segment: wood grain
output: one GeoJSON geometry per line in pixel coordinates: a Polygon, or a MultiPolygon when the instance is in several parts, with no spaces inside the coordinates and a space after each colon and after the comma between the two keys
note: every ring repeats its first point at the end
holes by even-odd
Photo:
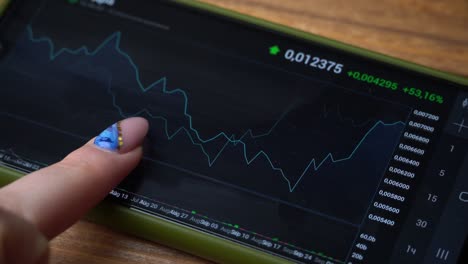
{"type": "Polygon", "coordinates": [[[441,70],[468,76],[468,1],[462,0],[437,1],[433,0],[382,0],[378,1],[362,0],[349,1],[345,0],[296,0],[292,1],[278,0],[204,0],[206,2],[278,23],[283,24],[308,32],[413,62],[441,70]]]}
{"type": "MultiPolygon", "coordinates": [[[[204,0],[207,2],[230,9],[269,20],[333,39],[445,71],[468,76],[468,1],[464,0],[439,1],[433,0],[382,0],[378,1],[364,0],[289,0],[204,0]]],[[[82,263],[98,263],[103,264],[116,263],[174,263],[191,264],[208,262],[173,249],[122,234],[94,224],[82,221],[51,242],[51,263],[75,264],[82,263]]]]}
{"type": "Polygon", "coordinates": [[[158,263],[171,264],[175,263],[182,264],[193,264],[210,263],[204,260],[170,248],[113,231],[105,227],[85,221],[81,221],[53,240],[50,245],[50,263],[71,264],[105,264],[110,263],[115,264],[148,263],[158,263]]]}

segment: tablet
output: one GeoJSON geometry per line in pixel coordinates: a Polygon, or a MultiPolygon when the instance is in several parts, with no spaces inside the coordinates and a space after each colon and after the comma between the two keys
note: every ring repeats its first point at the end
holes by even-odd
{"type": "Polygon", "coordinates": [[[4,14],[0,30],[0,125],[0,146],[1,182],[6,183],[19,174],[34,171],[56,162],[97,134],[103,127],[125,117],[141,116],[149,120],[150,130],[144,145],[144,157],[138,168],[111,192],[106,202],[89,215],[91,219],[223,263],[457,263],[467,237],[468,207],[468,79],[425,68],[192,1],[57,0],[13,1],[4,14]]]}

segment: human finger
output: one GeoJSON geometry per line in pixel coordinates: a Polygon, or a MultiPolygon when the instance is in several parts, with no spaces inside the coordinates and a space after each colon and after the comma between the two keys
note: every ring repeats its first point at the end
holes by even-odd
{"type": "Polygon", "coordinates": [[[66,229],[79,219],[91,208],[101,200],[126,176],[136,167],[142,156],[141,144],[148,130],[148,122],[142,118],[129,118],[112,125],[95,138],[80,148],[74,151],[61,161],[55,164],[25,176],[0,190],[0,206],[37,226],[40,231],[50,239],[66,229]]]}

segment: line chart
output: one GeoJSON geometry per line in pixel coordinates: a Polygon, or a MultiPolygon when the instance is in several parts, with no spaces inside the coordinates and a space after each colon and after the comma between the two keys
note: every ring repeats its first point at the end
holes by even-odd
{"type": "MultiPolygon", "coordinates": [[[[272,171],[279,173],[287,184],[289,193],[294,192],[304,177],[317,171],[326,164],[333,164],[346,162],[353,158],[363,144],[375,130],[381,127],[396,127],[402,129],[405,123],[401,121],[389,122],[378,120],[365,132],[361,138],[351,151],[346,155],[337,156],[330,152],[322,158],[311,158],[305,166],[301,173],[295,177],[295,181],[291,180],[292,177],[285,172],[283,168],[275,165],[271,157],[266,151],[262,150],[250,155],[248,153],[248,143],[245,142],[250,139],[256,139],[269,136],[289,113],[293,105],[283,111],[272,126],[264,133],[255,134],[252,129],[248,129],[238,137],[233,134],[229,134],[225,132],[220,132],[210,137],[204,138],[199,131],[193,124],[193,118],[189,111],[189,97],[186,91],[182,89],[169,89],[167,78],[163,77],[145,86],[141,80],[141,74],[138,66],[129,54],[121,49],[121,43],[122,33],[118,31],[110,35],[98,46],[93,50],[84,45],[75,49],[63,48],[57,49],[52,39],[45,37],[35,37],[31,26],[27,26],[27,33],[29,40],[34,43],[44,43],[48,45],[49,50],[48,57],[50,61],[56,60],[65,54],[70,55],[94,57],[111,44],[117,53],[124,58],[133,70],[133,75],[138,88],[143,94],[159,88],[163,94],[182,96],[184,104],[183,107],[183,116],[188,120],[188,127],[182,126],[173,131],[169,131],[169,120],[165,117],[154,113],[148,109],[143,108],[133,113],[126,113],[118,103],[116,97],[115,93],[112,89],[112,75],[110,72],[107,90],[112,99],[112,104],[122,117],[145,115],[153,119],[161,120],[164,124],[163,128],[165,136],[169,141],[181,134],[187,136],[191,143],[199,148],[206,158],[208,167],[212,167],[222,155],[228,146],[241,146],[243,159],[246,164],[250,165],[255,161],[262,159],[267,162],[272,171]],[[210,156],[207,150],[205,144],[215,141],[220,139],[224,142],[220,150],[210,156]]],[[[364,126],[368,122],[361,124],[364,126]]]]}

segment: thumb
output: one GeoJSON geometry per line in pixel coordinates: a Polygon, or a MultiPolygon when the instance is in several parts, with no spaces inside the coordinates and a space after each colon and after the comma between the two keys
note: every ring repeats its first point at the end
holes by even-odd
{"type": "Polygon", "coordinates": [[[23,218],[37,227],[49,240],[69,227],[100,201],[126,176],[136,167],[142,156],[141,144],[148,130],[148,122],[142,118],[130,118],[114,124],[105,130],[93,140],[71,153],[63,160],[53,165],[25,176],[0,190],[0,206],[12,213],[23,218]]]}
{"type": "Polygon", "coordinates": [[[48,256],[48,241],[37,229],[34,225],[6,211],[0,210],[0,264],[7,264],[13,263],[22,264],[29,264],[46,263],[48,256]]]}

